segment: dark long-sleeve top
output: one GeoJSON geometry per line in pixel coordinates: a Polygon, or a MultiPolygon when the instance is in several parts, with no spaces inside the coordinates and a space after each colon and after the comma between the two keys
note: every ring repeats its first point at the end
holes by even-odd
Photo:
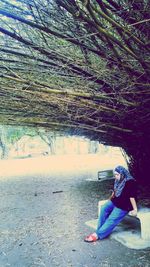
{"type": "Polygon", "coordinates": [[[137,188],[136,181],[134,180],[130,180],[126,182],[125,186],[122,191],[121,195],[117,197],[115,195],[113,199],[110,200],[114,203],[114,205],[117,207],[121,209],[126,211],[130,211],[134,209],[133,208],[130,201],[130,198],[135,198],[136,201],[137,195],[137,188]]]}

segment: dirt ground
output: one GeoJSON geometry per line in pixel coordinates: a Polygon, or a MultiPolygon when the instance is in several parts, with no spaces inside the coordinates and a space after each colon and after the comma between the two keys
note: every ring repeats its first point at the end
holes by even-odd
{"type": "Polygon", "coordinates": [[[90,244],[84,242],[83,239],[92,230],[84,223],[97,215],[97,204],[98,200],[107,198],[112,187],[112,180],[100,182],[87,180],[88,174],[58,173],[47,172],[44,174],[31,174],[10,176],[0,180],[0,267],[88,267],[150,267],[150,249],[139,250],[129,249],[118,242],[110,239],[110,238],[90,244]]]}

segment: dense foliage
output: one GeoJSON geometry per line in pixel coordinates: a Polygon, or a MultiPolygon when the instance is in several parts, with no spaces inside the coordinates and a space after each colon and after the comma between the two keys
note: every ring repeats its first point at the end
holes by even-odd
{"type": "Polygon", "coordinates": [[[109,145],[121,146],[131,157],[131,162],[136,170],[140,171],[148,164],[150,140],[149,136],[150,124],[149,108],[150,104],[150,88],[149,52],[150,48],[149,39],[150,6],[148,0],[142,1],[114,0],[108,1],[102,0],[11,0],[2,0],[0,4],[1,23],[0,28],[1,35],[0,56],[1,65],[0,86],[0,123],[7,124],[38,126],[54,130],[64,131],[74,134],[86,136],[109,145]]]}

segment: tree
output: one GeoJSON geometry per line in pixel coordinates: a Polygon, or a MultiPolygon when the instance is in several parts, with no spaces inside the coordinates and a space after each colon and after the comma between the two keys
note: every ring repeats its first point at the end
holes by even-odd
{"type": "Polygon", "coordinates": [[[49,132],[48,129],[42,129],[38,128],[37,131],[37,135],[39,135],[42,140],[48,145],[49,149],[49,154],[55,154],[55,147],[56,137],[56,133],[54,132],[49,132]]]}
{"type": "Polygon", "coordinates": [[[7,140],[7,136],[6,134],[5,127],[1,126],[0,127],[0,147],[2,152],[1,155],[1,159],[7,159],[8,155],[9,147],[8,149],[8,144],[6,140],[7,140]]]}
{"type": "Polygon", "coordinates": [[[36,135],[36,131],[35,128],[21,127],[11,127],[3,125],[0,125],[0,147],[2,151],[1,155],[1,159],[7,159],[9,155],[9,152],[10,146],[14,144],[25,135],[31,136],[35,136],[36,135]]]}
{"type": "Polygon", "coordinates": [[[0,12],[2,19],[0,30],[1,34],[1,70],[0,91],[1,97],[0,122],[4,123],[43,127],[52,130],[66,132],[72,134],[85,136],[108,145],[120,146],[130,155],[130,166],[137,177],[143,175],[143,169],[147,171],[150,154],[148,147],[150,143],[149,101],[149,49],[149,1],[126,1],[72,0],[18,0],[17,2],[4,0],[0,2],[0,12]]]}

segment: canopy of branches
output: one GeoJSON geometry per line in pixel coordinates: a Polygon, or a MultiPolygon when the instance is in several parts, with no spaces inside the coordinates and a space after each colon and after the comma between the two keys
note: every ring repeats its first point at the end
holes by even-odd
{"type": "Polygon", "coordinates": [[[82,135],[110,145],[126,146],[126,142],[134,141],[136,137],[149,136],[150,120],[149,108],[150,104],[150,86],[149,53],[150,49],[149,36],[150,11],[149,1],[118,0],[32,0],[0,0],[0,7],[0,123],[5,124],[23,125],[48,128],[54,130],[67,132],[71,134],[82,135]]]}

